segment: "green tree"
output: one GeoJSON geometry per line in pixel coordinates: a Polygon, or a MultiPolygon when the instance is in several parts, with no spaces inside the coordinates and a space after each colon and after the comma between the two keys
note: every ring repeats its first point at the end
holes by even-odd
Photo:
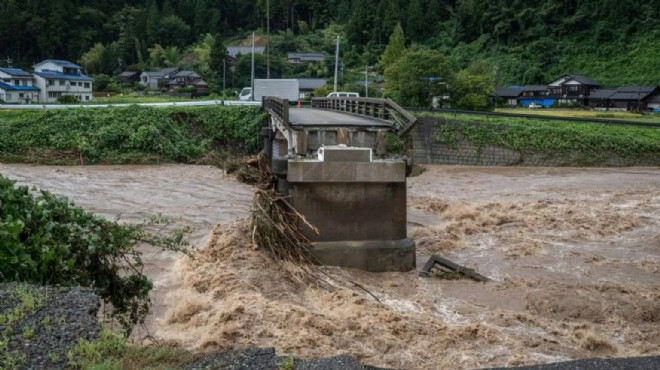
{"type": "Polygon", "coordinates": [[[477,61],[467,68],[462,70],[457,73],[452,86],[452,99],[455,106],[462,109],[475,110],[487,110],[492,109],[491,96],[495,91],[493,83],[494,73],[493,69],[488,65],[482,61],[477,61]]]}
{"type": "Polygon", "coordinates": [[[408,106],[415,106],[426,107],[431,105],[432,97],[442,94],[447,83],[451,86],[454,74],[449,59],[437,51],[419,47],[409,49],[394,63],[385,69],[386,87],[386,95],[394,99],[397,103],[408,106]],[[433,81],[441,81],[441,84],[433,81]]]}
{"type": "Polygon", "coordinates": [[[395,27],[393,32],[390,37],[389,42],[383,53],[381,57],[380,66],[384,70],[396,62],[406,51],[405,46],[405,37],[401,25],[398,23],[395,27]]]}

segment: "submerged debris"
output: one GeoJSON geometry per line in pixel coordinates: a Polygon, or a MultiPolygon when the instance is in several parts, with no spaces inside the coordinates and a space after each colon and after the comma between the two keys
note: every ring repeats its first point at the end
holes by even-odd
{"type": "Polygon", "coordinates": [[[432,255],[419,274],[420,277],[429,277],[433,268],[439,265],[439,269],[442,275],[443,276],[450,279],[469,278],[481,282],[486,282],[491,280],[484,276],[479,274],[472,269],[459,265],[436,255],[432,255]]]}

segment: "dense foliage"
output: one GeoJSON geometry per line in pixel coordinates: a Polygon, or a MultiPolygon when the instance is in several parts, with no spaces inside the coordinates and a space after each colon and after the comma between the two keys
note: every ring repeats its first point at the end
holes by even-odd
{"type": "MultiPolygon", "coordinates": [[[[184,60],[199,59],[208,68],[215,35],[220,35],[225,42],[243,40],[253,29],[264,35],[268,21],[272,36],[271,49],[274,54],[271,63],[276,75],[306,73],[332,77],[331,60],[307,69],[307,65],[291,71],[283,60],[287,51],[323,51],[332,55],[334,37],[339,34],[343,40],[343,60],[347,65],[357,67],[378,62],[396,25],[400,23],[408,45],[415,43],[423,44],[450,57],[456,69],[463,69],[476,60],[484,60],[497,69],[495,79],[498,84],[544,83],[563,73],[585,74],[609,86],[629,84],[657,84],[660,80],[660,0],[588,0],[582,1],[544,0],[533,2],[521,0],[335,0],[257,1],[235,0],[135,0],[127,1],[37,0],[33,1],[3,0],[0,4],[0,13],[9,15],[0,19],[0,56],[12,58],[15,66],[28,68],[36,61],[53,57],[78,61],[94,73],[103,72],[107,74],[129,67],[146,68],[180,63],[184,60]]],[[[216,63],[209,71],[214,72],[220,66],[216,63]]],[[[265,77],[263,68],[256,76],[265,77]]],[[[235,78],[245,77],[237,72],[235,78]]]]}
{"type": "Polygon", "coordinates": [[[100,296],[112,304],[113,313],[126,330],[143,320],[149,309],[150,303],[148,295],[153,285],[142,272],[143,263],[135,247],[140,243],[176,248],[180,242],[180,236],[161,237],[148,234],[141,225],[124,225],[98,217],[76,206],[65,197],[56,196],[46,191],[33,192],[25,186],[16,186],[13,181],[0,176],[0,279],[4,281],[16,281],[40,284],[89,286],[98,289],[100,296]]]}
{"type": "Polygon", "coordinates": [[[235,151],[248,154],[258,152],[262,145],[260,130],[265,121],[265,114],[258,107],[233,107],[225,106],[194,108],[156,108],[131,106],[121,108],[77,109],[50,111],[20,111],[3,113],[0,117],[0,160],[45,163],[82,163],[141,163],[172,162],[193,163],[217,151],[235,151]]]}
{"type": "Polygon", "coordinates": [[[571,165],[583,165],[598,164],[609,158],[618,157],[631,163],[637,163],[638,159],[648,163],[660,164],[660,129],[599,124],[574,123],[505,117],[488,117],[482,116],[434,114],[443,124],[438,126],[436,139],[439,143],[453,145],[462,139],[468,140],[480,150],[486,145],[497,145],[517,151],[523,155],[534,153],[550,155],[565,155],[571,165]]]}

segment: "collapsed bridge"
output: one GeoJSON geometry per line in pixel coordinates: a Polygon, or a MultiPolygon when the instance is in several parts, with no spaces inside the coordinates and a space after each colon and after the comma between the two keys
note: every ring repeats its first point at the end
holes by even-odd
{"type": "Polygon", "coordinates": [[[416,123],[417,119],[389,99],[349,98],[332,97],[312,99],[312,108],[290,108],[288,100],[272,97],[264,97],[262,106],[270,115],[269,126],[263,129],[266,156],[277,179],[276,191],[289,197],[291,203],[312,224],[318,228],[319,234],[306,230],[306,235],[313,243],[312,255],[320,264],[356,268],[372,272],[393,271],[408,271],[415,268],[415,245],[406,233],[406,178],[411,168],[410,159],[386,153],[387,135],[405,135],[416,123]]]}

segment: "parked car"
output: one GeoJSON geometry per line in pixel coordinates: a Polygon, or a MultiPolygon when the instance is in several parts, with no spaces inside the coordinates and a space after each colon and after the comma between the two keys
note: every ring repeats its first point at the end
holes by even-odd
{"type": "Polygon", "coordinates": [[[544,107],[540,104],[536,103],[530,103],[528,107],[530,109],[540,109],[544,107]]]}
{"type": "Polygon", "coordinates": [[[359,93],[355,92],[332,92],[327,95],[327,97],[359,97],[359,93]]]}

